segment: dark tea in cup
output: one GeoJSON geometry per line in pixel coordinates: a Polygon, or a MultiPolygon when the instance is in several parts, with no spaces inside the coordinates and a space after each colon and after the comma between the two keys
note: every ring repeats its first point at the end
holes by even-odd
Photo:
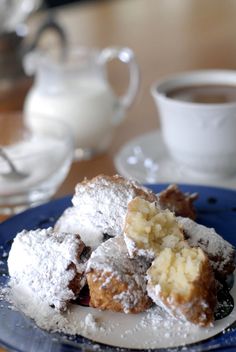
{"type": "Polygon", "coordinates": [[[190,85],[181,87],[177,87],[167,92],[166,96],[173,99],[182,101],[198,103],[207,104],[218,104],[232,102],[236,102],[236,85],[210,84],[201,84],[203,85],[197,84],[199,85],[190,85]]]}

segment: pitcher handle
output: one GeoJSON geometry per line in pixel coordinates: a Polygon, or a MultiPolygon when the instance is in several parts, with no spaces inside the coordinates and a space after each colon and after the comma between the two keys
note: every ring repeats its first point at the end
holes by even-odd
{"type": "MultiPolygon", "coordinates": [[[[126,47],[107,47],[101,51],[99,56],[99,60],[101,64],[105,64],[113,59],[117,59],[126,64],[128,64],[129,70],[130,79],[129,80],[129,84],[126,93],[118,98],[118,103],[123,110],[129,108],[132,104],[137,94],[139,86],[140,80],[140,76],[139,67],[136,61],[134,53],[130,48],[126,47]]],[[[125,114],[117,114],[120,116],[115,118],[117,123],[121,122],[125,114]]]]}

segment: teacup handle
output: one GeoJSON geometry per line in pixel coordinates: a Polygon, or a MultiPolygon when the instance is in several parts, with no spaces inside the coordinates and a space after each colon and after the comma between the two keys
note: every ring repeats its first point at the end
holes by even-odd
{"type": "Polygon", "coordinates": [[[129,82],[128,88],[125,94],[118,98],[118,106],[119,104],[118,110],[121,110],[115,115],[114,122],[115,124],[119,124],[123,120],[124,116],[124,111],[131,106],[137,94],[139,86],[140,78],[139,67],[136,61],[134,53],[130,48],[126,47],[107,47],[100,52],[99,59],[100,63],[105,64],[113,59],[117,59],[126,64],[128,64],[130,77],[129,82]]]}

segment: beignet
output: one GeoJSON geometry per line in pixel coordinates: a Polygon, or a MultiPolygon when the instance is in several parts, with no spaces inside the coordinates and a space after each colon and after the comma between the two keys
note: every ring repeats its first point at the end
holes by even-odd
{"type": "Polygon", "coordinates": [[[153,259],[163,248],[170,247],[181,248],[187,245],[183,233],[182,226],[178,224],[177,220],[173,213],[168,210],[162,210],[156,202],[150,202],[138,197],[137,197],[128,204],[128,209],[125,220],[124,233],[124,237],[130,257],[133,257],[137,255],[141,256],[145,256],[153,259]]]}
{"type": "Polygon", "coordinates": [[[77,207],[68,207],[59,218],[54,226],[54,230],[60,232],[77,234],[78,232],[83,242],[93,250],[99,246],[104,240],[104,235],[101,231],[97,231],[90,223],[90,221],[87,221],[85,217],[81,216],[80,211],[77,207]]]}
{"type": "Polygon", "coordinates": [[[76,299],[80,291],[86,282],[85,272],[87,260],[90,254],[90,250],[83,243],[79,235],[54,232],[52,228],[40,229],[29,231],[25,230],[17,234],[14,240],[9,254],[8,263],[9,274],[11,278],[12,284],[16,284],[21,286],[23,290],[31,290],[33,295],[37,296],[43,301],[57,310],[65,310],[69,301],[76,299]]]}
{"type": "Polygon", "coordinates": [[[133,259],[129,258],[126,246],[124,242],[123,236],[119,236],[110,239],[99,246],[92,254],[88,262],[87,271],[87,280],[90,292],[90,306],[104,310],[111,310],[117,312],[134,313],[138,313],[143,311],[150,307],[151,301],[146,292],[146,272],[151,263],[141,258],[133,259]]]}
{"type": "Polygon", "coordinates": [[[157,305],[164,307],[168,312],[177,317],[191,322],[200,326],[207,326],[212,324],[214,319],[214,309],[216,305],[216,289],[214,276],[208,258],[200,248],[186,248],[176,251],[170,248],[164,248],[153,262],[147,273],[148,277],[148,281],[147,290],[149,295],[157,305]]]}
{"type": "Polygon", "coordinates": [[[183,193],[178,187],[177,185],[173,184],[172,184],[158,194],[159,203],[162,208],[164,209],[168,209],[173,212],[174,212],[176,216],[178,216],[187,217],[192,219],[195,220],[196,218],[197,213],[193,203],[198,198],[198,194],[196,193],[191,194],[187,193],[183,193]]]}
{"type": "Polygon", "coordinates": [[[72,201],[73,205],[78,209],[80,216],[80,221],[85,227],[87,223],[96,232],[110,236],[114,236],[122,234],[125,216],[129,201],[138,196],[151,201],[157,200],[157,196],[153,192],[133,181],[129,181],[119,175],[111,176],[100,175],[90,180],[86,179],[82,182],[76,185],[75,192],[72,201]]]}

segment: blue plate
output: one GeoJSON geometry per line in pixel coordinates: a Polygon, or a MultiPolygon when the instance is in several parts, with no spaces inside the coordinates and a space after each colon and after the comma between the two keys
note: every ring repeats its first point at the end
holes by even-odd
{"type": "MultiPolygon", "coordinates": [[[[0,345],[12,351],[31,352],[45,352],[90,351],[128,351],[124,349],[119,349],[95,343],[79,336],[73,338],[58,334],[53,334],[43,331],[35,326],[34,322],[19,312],[9,309],[6,301],[0,301],[0,345]]],[[[187,185],[180,185],[181,190],[185,192],[197,192],[199,195],[196,205],[198,214],[197,222],[216,229],[224,238],[236,246],[236,191],[210,187],[187,185]]],[[[64,198],[52,201],[46,204],[28,210],[11,218],[0,225],[0,285],[2,286],[6,283],[8,278],[7,267],[7,254],[10,248],[12,240],[19,231],[26,229],[45,228],[49,226],[53,226],[55,222],[65,209],[71,205],[71,195],[64,198]]],[[[233,325],[228,332],[222,333],[215,337],[201,343],[195,344],[188,347],[187,351],[220,351],[236,351],[236,332],[233,325]]],[[[154,192],[158,192],[167,186],[166,185],[148,185],[154,192]]],[[[182,349],[170,349],[167,351],[181,351],[182,349]]],[[[155,351],[164,351],[162,348],[155,351]]],[[[186,351],[186,346],[182,350],[186,351]]]]}

